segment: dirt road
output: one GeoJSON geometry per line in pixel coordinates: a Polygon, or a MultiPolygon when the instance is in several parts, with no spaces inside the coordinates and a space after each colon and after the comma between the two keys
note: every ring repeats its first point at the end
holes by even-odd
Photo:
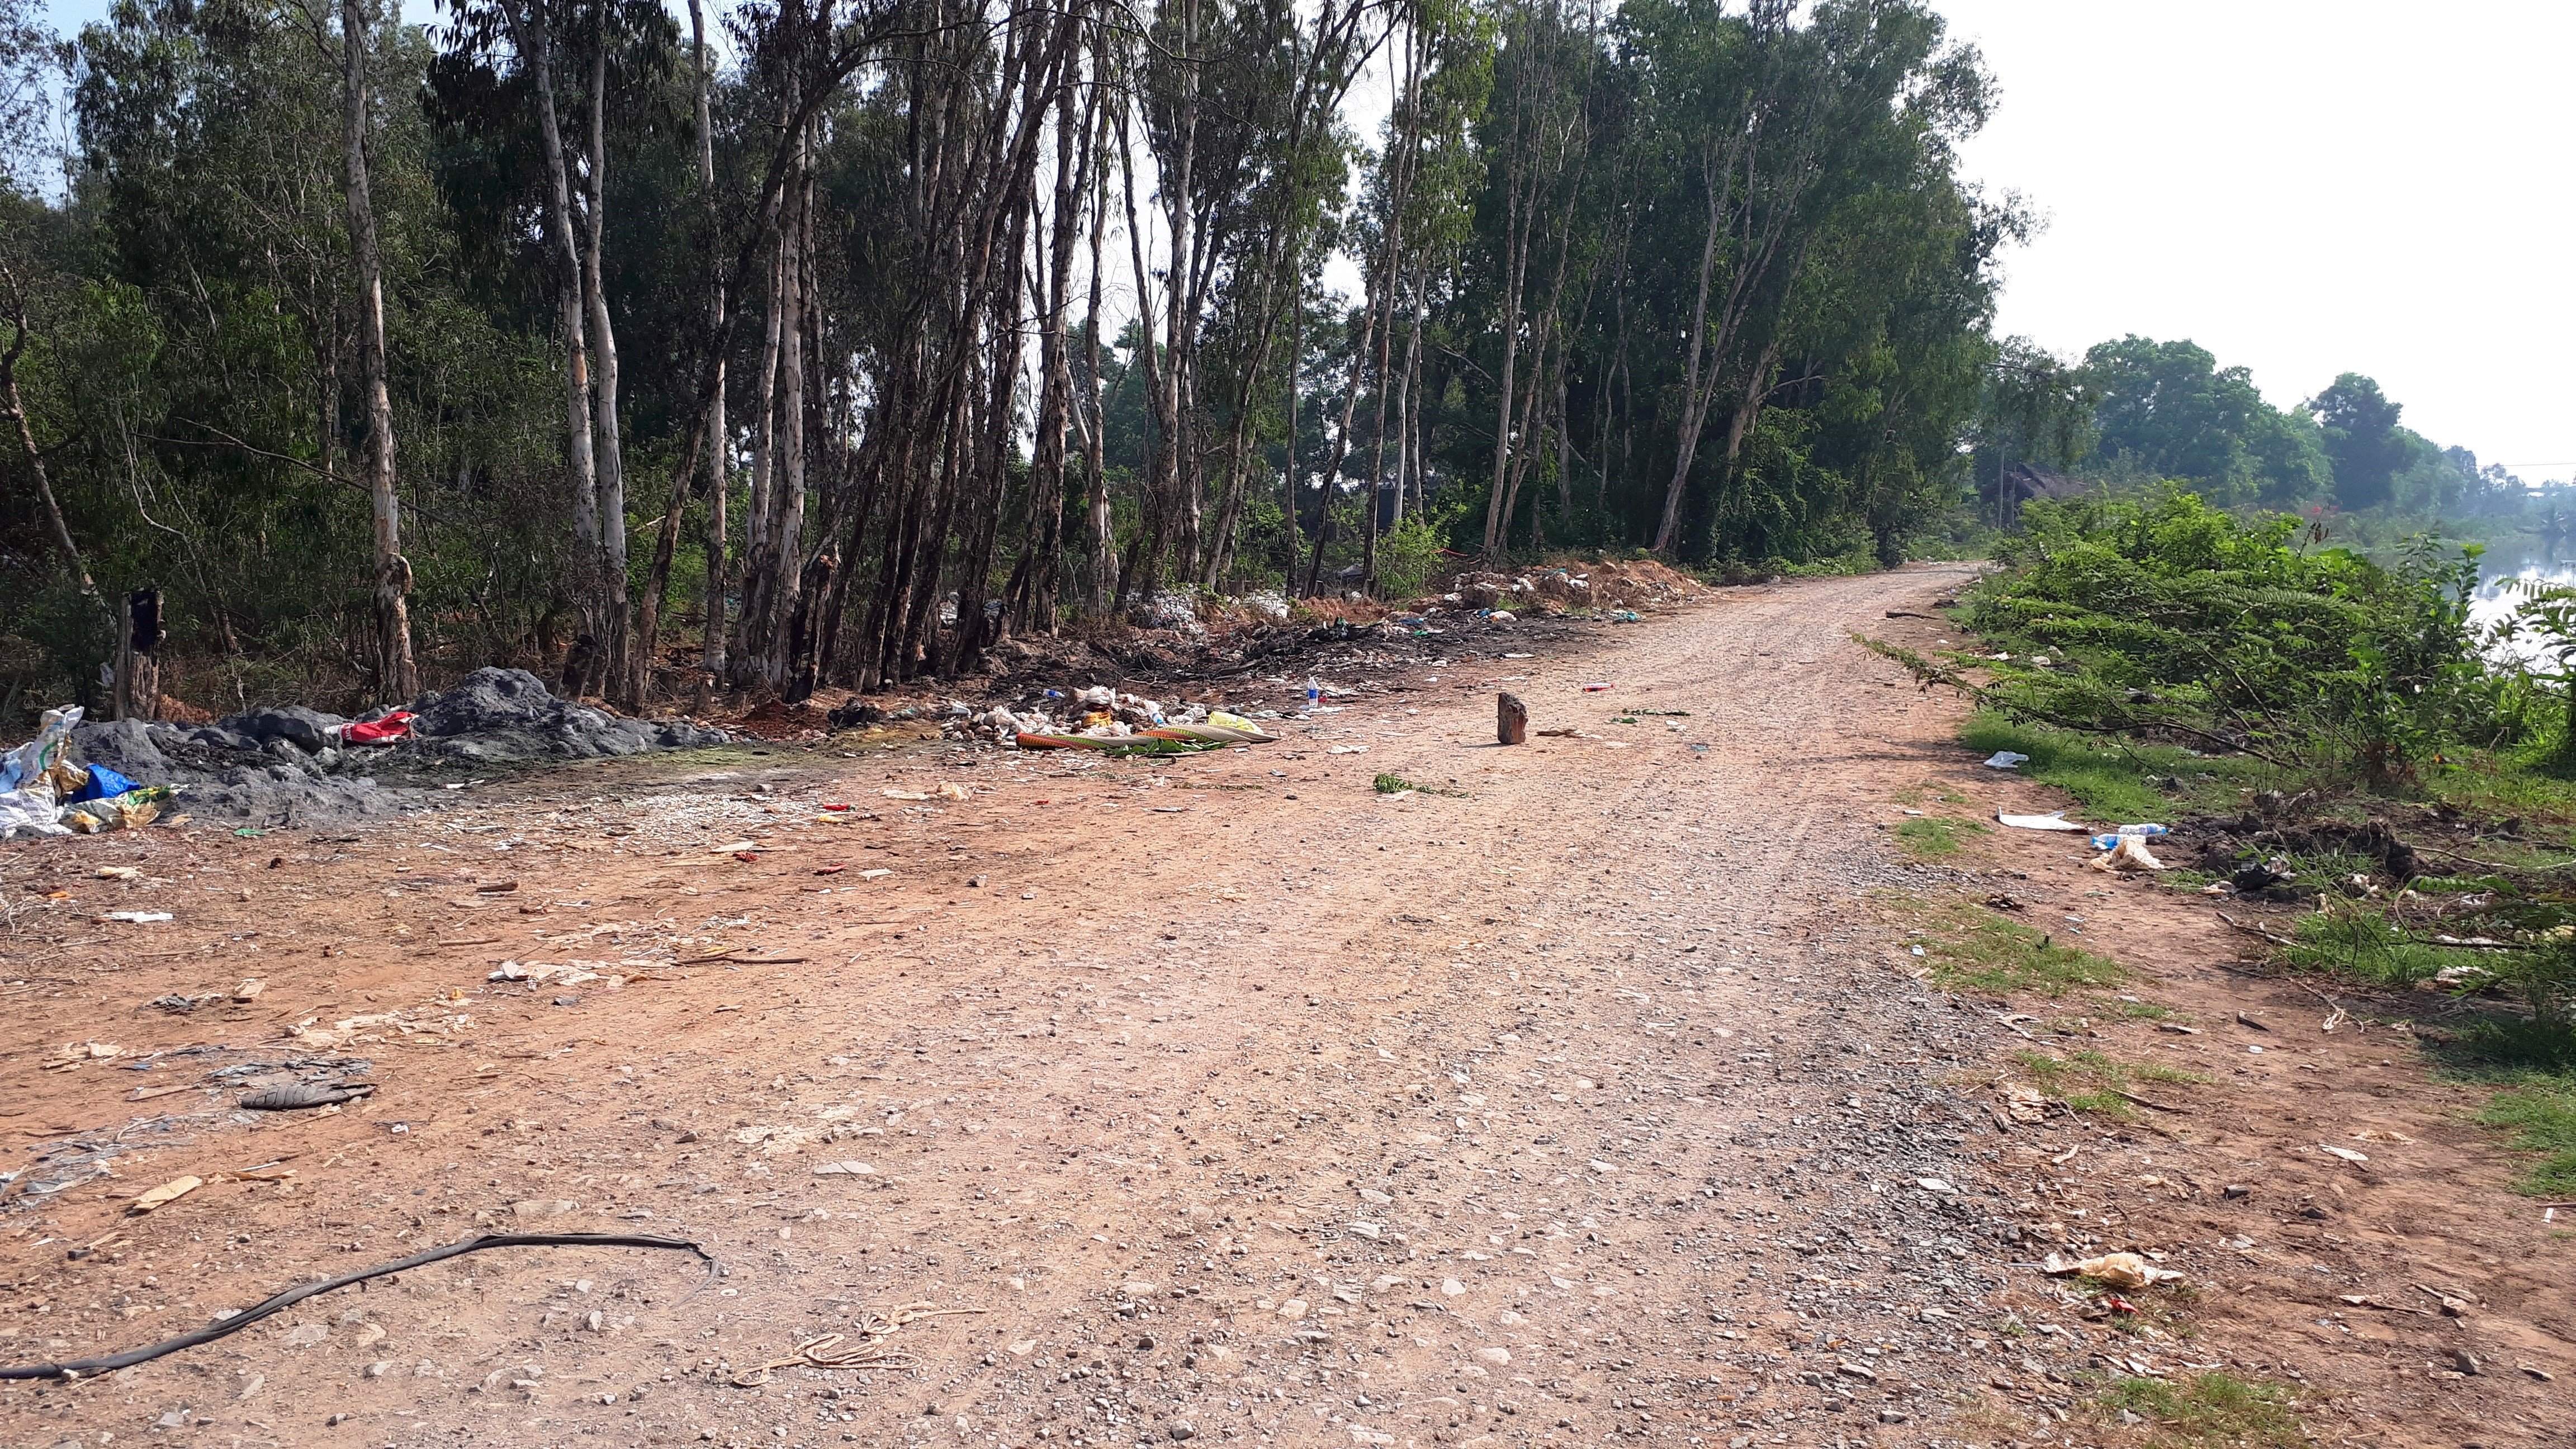
{"type": "Polygon", "coordinates": [[[199,1444],[1416,1444],[1933,1445],[2040,1437],[2100,1333],[1999,1315],[2021,1246],[1983,1065],[2011,1038],[1993,1010],[1932,991],[1868,897],[1942,877],[1886,850],[1889,790],[1963,765],[1952,706],[1919,693],[1846,637],[1927,602],[1965,572],[1929,568],[1736,592],[1679,615],[1522,652],[1499,630],[1444,664],[1335,679],[1360,692],[1280,745],[1175,761],[1082,761],[931,746],[612,768],[338,839],[189,832],[11,847],[0,1120],[27,1168],[0,1207],[0,1359],[71,1359],[162,1339],[280,1288],[486,1231],[670,1233],[707,1244],[724,1277],[677,1253],[587,1247],[494,1250],[313,1300],[219,1343],[93,1382],[0,1387],[0,1441],[39,1445],[152,1435],[199,1444]],[[873,1367],[752,1369],[912,1305],[955,1311],[894,1328],[873,1367]],[[330,1115],[234,1111],[243,1087],[363,1078],[378,1090],[330,1115]],[[1492,745],[1494,691],[1529,701],[1532,743],[1492,745]],[[145,1217],[123,1216],[133,1195],[186,1173],[206,1184],[145,1217]],[[1992,1383],[2026,1390],[2008,1414],[1961,1404],[1992,1383]],[[91,923],[126,909],[174,912],[168,924],[91,923]],[[1432,788],[1393,798],[1371,788],[1381,772],[1432,788]]]}

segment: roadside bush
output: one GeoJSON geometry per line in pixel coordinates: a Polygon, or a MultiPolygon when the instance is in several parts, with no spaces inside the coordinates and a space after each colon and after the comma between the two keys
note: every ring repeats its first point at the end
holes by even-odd
{"type": "Polygon", "coordinates": [[[2510,674],[2489,669],[2467,610],[2477,579],[2475,546],[2454,558],[2421,539],[2389,568],[2344,549],[2317,547],[2296,519],[2277,516],[2242,521],[2186,491],[2170,490],[2154,498],[2033,503],[2006,559],[2016,565],[1969,596],[1960,622],[2015,657],[1999,662],[1983,703],[2010,716],[2073,728],[2242,751],[2284,766],[2349,768],[2380,790],[2406,785],[2448,743],[2492,744],[2518,730],[2521,715],[2510,674]]]}

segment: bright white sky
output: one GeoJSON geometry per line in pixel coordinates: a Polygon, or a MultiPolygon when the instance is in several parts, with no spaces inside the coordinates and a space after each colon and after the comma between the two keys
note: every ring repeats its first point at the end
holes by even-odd
{"type": "MultiPolygon", "coordinates": [[[[2000,85],[2001,105],[1989,128],[1966,148],[1967,171],[1992,191],[2019,191],[2048,224],[2030,246],[2008,255],[1999,327],[2068,356],[2123,333],[2196,340],[2226,365],[2245,365],[2274,404],[2292,407],[2348,369],[2375,377],[2419,433],[2512,467],[2529,482],[2576,477],[2576,268],[2559,255],[2576,226],[2576,108],[2565,99],[2563,69],[2576,50],[2576,6],[2561,0],[2474,0],[2448,7],[2372,0],[1933,0],[1959,39],[1978,45],[2000,85]]],[[[54,22],[67,32],[105,10],[104,0],[51,0],[54,22]]],[[[407,20],[436,19],[428,0],[402,0],[407,20]]],[[[1382,114],[1384,99],[1370,95],[1354,107],[1382,114]]]]}
{"type": "Polygon", "coordinates": [[[2576,108],[2566,100],[2565,67],[2576,48],[2576,7],[2559,0],[2475,0],[2447,6],[2356,0],[1933,0],[1959,39],[1979,45],[2001,88],[2001,109],[1964,154],[1969,172],[1992,190],[2019,190],[2050,224],[2030,246],[2009,256],[1999,327],[2066,355],[2126,333],[2197,340],[2225,365],[2244,364],[2275,405],[2291,406],[2348,370],[2374,376],[2419,433],[2513,467],[2528,482],[2576,476],[2576,273],[2564,253],[2576,225],[2576,108]]]}

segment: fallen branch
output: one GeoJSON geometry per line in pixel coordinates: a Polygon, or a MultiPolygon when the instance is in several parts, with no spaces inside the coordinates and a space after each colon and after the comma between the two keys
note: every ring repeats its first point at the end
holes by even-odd
{"type": "Polygon", "coordinates": [[[2216,913],[2219,919],[2229,926],[2239,931],[2258,936],[2274,944],[2286,947],[2299,945],[2295,940],[2280,936],[2262,928],[2241,922],[2221,910],[2216,913]]]}

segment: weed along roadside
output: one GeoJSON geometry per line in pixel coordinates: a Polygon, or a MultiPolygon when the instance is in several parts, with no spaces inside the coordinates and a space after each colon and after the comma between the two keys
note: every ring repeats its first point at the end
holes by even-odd
{"type": "MultiPolygon", "coordinates": [[[[1899,968],[1976,1003],[2019,1040],[1966,1081],[2004,1136],[1998,1168],[2013,1186],[2019,1265],[2003,1298],[2025,1330],[2082,1332],[2096,1348],[2077,1414],[2142,1443],[2550,1443],[2576,1430],[2565,1388],[2576,1341],[2564,1289],[2576,1215],[2576,1038],[2570,1038],[2571,925],[2561,886],[2575,810],[2562,702],[2544,680],[2492,659],[2465,611],[2467,575],[2425,550],[2391,569],[2298,539],[2287,521],[2246,523],[2171,494],[2125,504],[2033,504],[2026,545],[1923,623],[1869,632],[1865,645],[1966,704],[1951,757],[1887,799],[1880,828],[1931,884],[1880,893],[1877,912],[1905,945],[1899,968]],[[2128,1284],[2051,1266],[2138,1253],[2159,1276],[2128,1284]]],[[[1993,1386],[1998,1429],[2033,1401],[2018,1378],[1993,1386]]]]}

